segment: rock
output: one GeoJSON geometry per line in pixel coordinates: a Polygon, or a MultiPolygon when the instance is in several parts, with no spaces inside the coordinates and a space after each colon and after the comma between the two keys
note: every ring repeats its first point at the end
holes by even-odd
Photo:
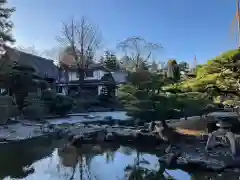
{"type": "Polygon", "coordinates": [[[105,115],[104,120],[110,120],[108,121],[113,120],[113,117],[111,116],[106,116],[105,115]]]}
{"type": "Polygon", "coordinates": [[[166,164],[168,169],[176,168],[186,170],[193,170],[216,171],[221,171],[227,168],[235,168],[240,167],[240,159],[231,159],[231,157],[227,158],[228,159],[221,157],[220,158],[212,156],[204,155],[199,153],[195,154],[187,153],[178,153],[180,152],[175,153],[167,154],[159,159],[159,162],[163,162],[166,164]]]}
{"type": "Polygon", "coordinates": [[[23,170],[25,173],[29,173],[27,172],[32,173],[35,171],[34,167],[28,166],[24,167],[23,166],[23,170]]]}
{"type": "Polygon", "coordinates": [[[89,114],[91,115],[87,115],[83,117],[85,118],[88,119],[94,119],[98,117],[93,115],[89,114]]]}
{"type": "Polygon", "coordinates": [[[113,141],[114,140],[114,136],[112,132],[108,132],[105,137],[105,140],[108,141],[113,141]]]}
{"type": "Polygon", "coordinates": [[[80,135],[76,135],[73,137],[73,141],[76,140],[83,140],[84,138],[84,134],[82,133],[78,134],[80,135]]]}
{"type": "Polygon", "coordinates": [[[101,131],[97,132],[97,134],[96,141],[99,142],[103,142],[105,139],[106,133],[104,131],[101,131]]]}
{"type": "Polygon", "coordinates": [[[84,138],[84,134],[83,133],[79,133],[81,134],[75,135],[70,136],[68,140],[69,140],[70,145],[77,146],[81,145],[82,142],[84,138]]]}
{"type": "Polygon", "coordinates": [[[105,129],[106,130],[112,126],[106,125],[102,125],[101,127],[105,129]]]}

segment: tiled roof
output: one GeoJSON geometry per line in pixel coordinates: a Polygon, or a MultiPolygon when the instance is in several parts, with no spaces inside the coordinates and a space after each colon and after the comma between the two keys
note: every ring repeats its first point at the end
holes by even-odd
{"type": "MultiPolygon", "coordinates": [[[[92,70],[100,70],[109,72],[110,71],[101,64],[99,63],[95,63],[93,64],[89,64],[87,68],[85,69],[92,70]]],[[[75,66],[70,66],[70,67],[65,64],[62,64],[63,68],[67,69],[69,71],[77,71],[77,66],[73,65],[75,66]]]]}
{"type": "Polygon", "coordinates": [[[21,51],[10,49],[9,53],[16,53],[16,55],[12,56],[15,58],[11,59],[17,62],[21,65],[23,65],[32,66],[35,70],[37,75],[42,78],[46,78],[44,77],[50,78],[57,79],[58,73],[57,67],[54,65],[53,60],[51,60],[41,57],[27,53],[21,51]]]}
{"type": "Polygon", "coordinates": [[[126,83],[127,81],[127,75],[129,75],[125,72],[112,72],[112,74],[114,81],[118,84],[126,83]]]}

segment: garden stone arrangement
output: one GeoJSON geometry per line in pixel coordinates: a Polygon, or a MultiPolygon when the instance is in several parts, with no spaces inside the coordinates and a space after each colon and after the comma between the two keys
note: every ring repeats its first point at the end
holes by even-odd
{"type": "MultiPolygon", "coordinates": [[[[117,144],[141,148],[145,151],[149,151],[153,152],[160,157],[159,161],[166,164],[169,169],[176,168],[185,170],[194,167],[200,170],[209,171],[222,171],[226,169],[239,168],[240,166],[240,158],[236,155],[234,158],[228,144],[220,137],[216,136],[215,146],[207,152],[205,149],[208,137],[204,136],[200,137],[196,136],[179,134],[184,141],[176,140],[173,145],[173,147],[170,152],[163,154],[168,146],[168,142],[166,142],[157,134],[152,132],[149,128],[149,124],[142,126],[132,126],[100,124],[91,124],[82,122],[80,123],[70,123],[54,124],[46,123],[40,124],[32,122],[21,122],[11,125],[1,126],[0,139],[2,144],[9,143],[20,142],[42,137],[48,137],[53,136],[61,139],[65,139],[69,142],[63,148],[70,146],[82,147],[85,144],[100,144],[104,143],[113,144],[117,144]],[[179,148],[174,148],[175,146],[179,148]]],[[[239,137],[236,135],[236,146],[238,149],[239,143],[239,137]]]]}
{"type": "Polygon", "coordinates": [[[240,158],[236,157],[233,158],[229,147],[224,142],[218,141],[217,142],[214,150],[206,152],[205,147],[207,141],[196,137],[185,135],[188,144],[176,144],[181,149],[172,149],[172,151],[162,157],[162,153],[167,146],[167,143],[163,141],[160,137],[153,134],[143,129],[138,129],[127,127],[116,127],[105,125],[106,126],[90,125],[85,126],[85,131],[82,129],[84,125],[82,127],[75,130],[68,134],[69,140],[69,144],[66,146],[82,146],[87,143],[93,144],[96,143],[118,143],[124,145],[144,146],[146,150],[147,149],[159,149],[159,161],[167,164],[168,168],[189,169],[194,167],[200,170],[215,171],[223,171],[224,169],[235,168],[240,167],[240,158]]]}

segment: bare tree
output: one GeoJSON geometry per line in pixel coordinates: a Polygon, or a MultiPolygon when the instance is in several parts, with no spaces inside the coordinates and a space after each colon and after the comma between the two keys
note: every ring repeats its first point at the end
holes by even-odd
{"type": "Polygon", "coordinates": [[[84,81],[84,74],[85,76],[84,68],[85,70],[87,63],[86,65],[87,60],[92,59],[95,55],[96,51],[100,48],[101,41],[101,37],[99,33],[98,28],[95,27],[87,21],[85,17],[82,17],[80,21],[81,22],[74,21],[73,18],[70,22],[64,23],[63,22],[62,32],[62,36],[58,37],[59,42],[63,44],[65,47],[69,47],[71,50],[71,54],[75,60],[79,75],[79,81],[80,87],[81,87],[84,81]]]}
{"type": "Polygon", "coordinates": [[[125,40],[119,43],[117,46],[118,49],[122,50],[126,57],[130,58],[130,59],[134,65],[135,68],[137,69],[141,67],[142,63],[145,63],[151,58],[153,51],[156,51],[162,48],[163,47],[159,44],[148,42],[143,38],[139,37],[130,37],[125,40]]]}

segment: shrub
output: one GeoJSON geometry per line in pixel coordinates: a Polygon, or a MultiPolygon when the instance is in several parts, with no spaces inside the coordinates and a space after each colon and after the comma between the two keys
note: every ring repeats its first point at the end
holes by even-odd
{"type": "Polygon", "coordinates": [[[57,94],[57,93],[51,90],[47,89],[47,90],[42,91],[42,95],[41,98],[45,101],[52,101],[56,98],[57,94]]]}
{"type": "Polygon", "coordinates": [[[57,114],[63,116],[69,113],[73,107],[74,102],[73,99],[67,96],[61,95],[62,94],[57,94],[55,99],[54,100],[54,106],[53,111],[57,114]]]}
{"type": "Polygon", "coordinates": [[[63,116],[67,114],[73,107],[74,103],[73,99],[69,97],[64,95],[58,94],[57,93],[53,91],[48,89],[49,90],[44,90],[42,93],[42,97],[41,97],[44,102],[44,103],[50,114],[55,114],[63,116]]]}
{"type": "Polygon", "coordinates": [[[11,96],[0,96],[0,109],[1,115],[0,120],[0,124],[5,124],[9,118],[14,116],[18,115],[19,112],[17,106],[14,102],[11,96]]]}
{"type": "Polygon", "coordinates": [[[46,114],[46,111],[44,101],[35,93],[29,93],[29,95],[25,98],[23,112],[24,116],[31,120],[43,120],[46,114]]]}

